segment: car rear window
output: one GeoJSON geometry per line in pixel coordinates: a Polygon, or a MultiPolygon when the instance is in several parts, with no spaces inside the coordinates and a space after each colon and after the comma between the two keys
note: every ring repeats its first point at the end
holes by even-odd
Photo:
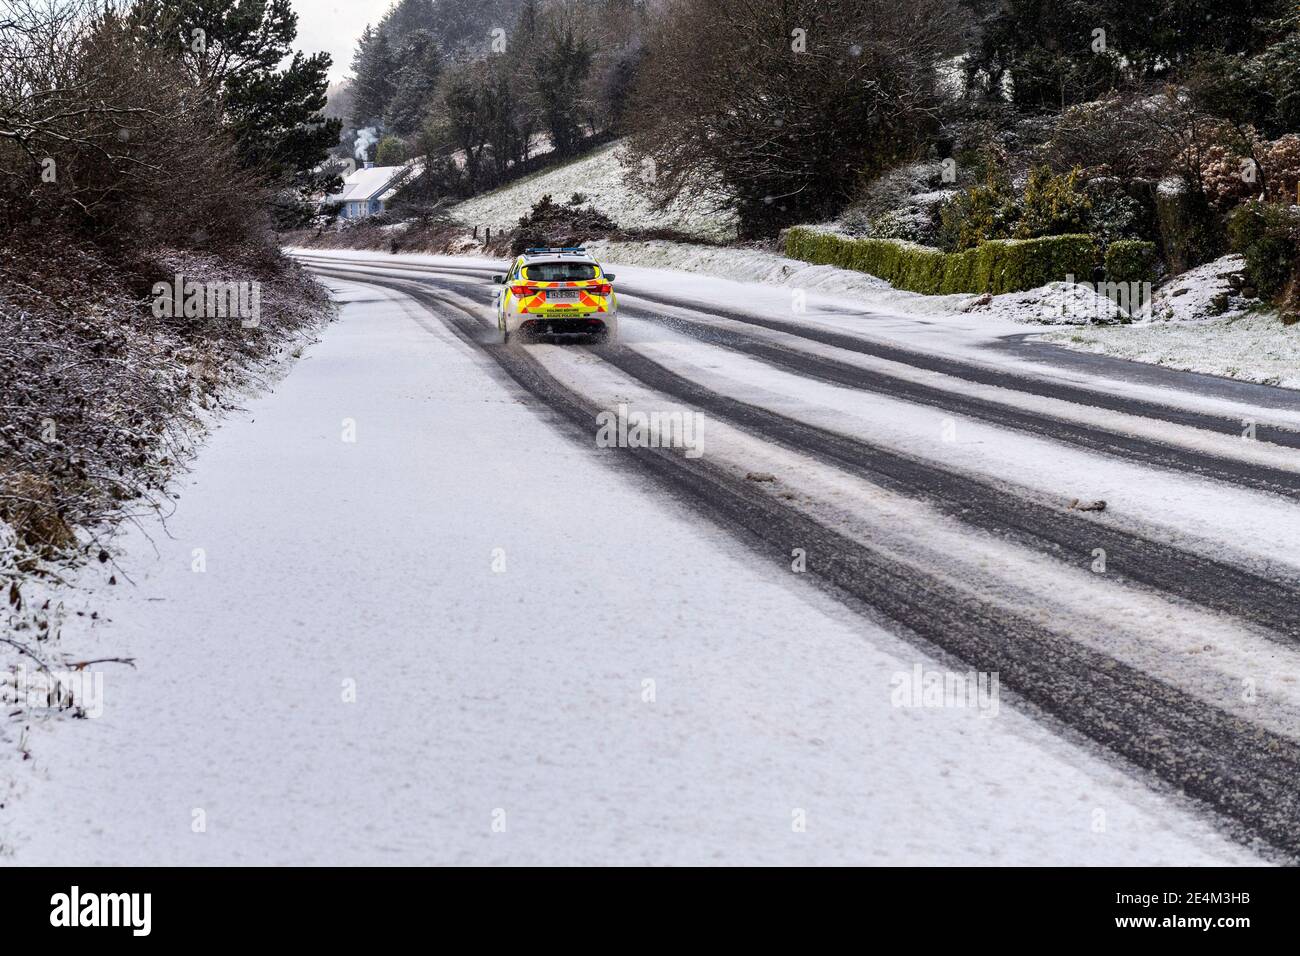
{"type": "Polygon", "coordinates": [[[596,275],[595,266],[590,262],[567,261],[529,263],[525,268],[525,278],[530,281],[545,282],[563,282],[592,280],[596,275]]]}

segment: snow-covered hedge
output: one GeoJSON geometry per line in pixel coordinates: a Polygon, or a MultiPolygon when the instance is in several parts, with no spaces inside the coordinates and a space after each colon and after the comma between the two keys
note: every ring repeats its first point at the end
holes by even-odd
{"type": "Polygon", "coordinates": [[[896,240],[846,237],[805,227],[793,227],[785,232],[785,252],[790,258],[864,272],[884,279],[896,288],[926,294],[985,293],[999,294],[1032,289],[1073,276],[1079,280],[1089,280],[1099,257],[1096,242],[1087,235],[1052,236],[1023,240],[989,240],[972,249],[952,253],[896,240]]]}

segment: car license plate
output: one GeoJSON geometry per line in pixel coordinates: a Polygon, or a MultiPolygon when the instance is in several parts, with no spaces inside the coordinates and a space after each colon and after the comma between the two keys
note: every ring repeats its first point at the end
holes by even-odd
{"type": "Polygon", "coordinates": [[[570,301],[578,301],[579,292],[575,290],[549,290],[547,294],[548,301],[555,301],[559,302],[570,301]]]}

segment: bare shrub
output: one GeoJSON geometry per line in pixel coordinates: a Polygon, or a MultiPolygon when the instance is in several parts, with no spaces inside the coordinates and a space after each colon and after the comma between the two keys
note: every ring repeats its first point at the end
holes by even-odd
{"type": "Polygon", "coordinates": [[[129,19],[129,4],[110,0],[0,0],[0,266],[0,519],[14,527],[26,545],[46,553],[69,546],[73,531],[88,528],[132,498],[159,493],[183,446],[189,411],[219,402],[222,388],[250,375],[301,329],[318,321],[328,304],[323,290],[279,253],[269,228],[265,193],[242,172],[216,101],[185,71],[179,59],[147,40],[129,19]],[[150,310],[152,284],[176,279],[257,283],[261,291],[260,323],[252,328],[230,319],[159,318],[150,310]]]}
{"type": "Polygon", "coordinates": [[[40,229],[53,223],[93,239],[146,244],[174,236],[180,211],[197,245],[234,244],[266,235],[265,195],[250,176],[239,172],[233,142],[221,123],[218,103],[190,81],[180,61],[150,46],[126,19],[121,4],[101,6],[87,0],[5,0],[12,25],[0,33],[0,211],[0,220],[12,230],[40,229]]]}
{"type": "Polygon", "coordinates": [[[648,51],[628,114],[633,169],[652,163],[654,174],[647,191],[663,205],[680,196],[703,201],[715,199],[738,214],[742,236],[768,235],[785,223],[830,218],[850,199],[856,182],[913,156],[938,123],[941,98],[935,65],[960,48],[965,18],[956,2],[939,0],[669,0],[647,39],[648,51]]]}

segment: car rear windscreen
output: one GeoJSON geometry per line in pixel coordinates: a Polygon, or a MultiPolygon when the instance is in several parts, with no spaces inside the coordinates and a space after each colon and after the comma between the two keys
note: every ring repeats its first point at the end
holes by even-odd
{"type": "Polygon", "coordinates": [[[571,261],[529,263],[525,268],[525,275],[527,280],[539,282],[559,282],[582,281],[594,279],[596,274],[595,267],[592,263],[571,261]]]}

